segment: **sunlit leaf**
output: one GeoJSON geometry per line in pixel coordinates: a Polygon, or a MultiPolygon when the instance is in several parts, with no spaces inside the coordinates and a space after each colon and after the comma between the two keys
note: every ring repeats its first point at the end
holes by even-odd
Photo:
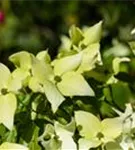
{"type": "Polygon", "coordinates": [[[58,88],[63,95],[68,96],[77,96],[75,95],[83,96],[94,96],[94,91],[92,89],[85,80],[82,75],[75,72],[69,72],[65,73],[62,77],[62,78],[61,82],[58,82],[57,85],[58,88]]]}
{"type": "Polygon", "coordinates": [[[13,94],[9,93],[10,94],[2,95],[0,97],[0,123],[2,123],[10,130],[13,128],[14,120],[15,111],[17,107],[17,102],[16,98],[13,94]]]}

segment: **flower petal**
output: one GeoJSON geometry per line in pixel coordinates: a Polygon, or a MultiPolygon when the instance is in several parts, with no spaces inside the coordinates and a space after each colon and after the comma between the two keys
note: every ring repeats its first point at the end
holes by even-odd
{"type": "Polygon", "coordinates": [[[85,80],[82,75],[75,72],[69,72],[65,73],[62,77],[62,81],[57,83],[57,86],[61,93],[66,96],[77,96],[75,95],[82,96],[94,96],[94,92],[87,82],[85,80]]]}
{"type": "Polygon", "coordinates": [[[87,139],[83,138],[79,139],[79,150],[89,150],[90,148],[94,148],[98,147],[101,143],[101,141],[99,140],[94,139],[92,140],[87,139]]]}
{"type": "Polygon", "coordinates": [[[66,56],[66,57],[60,59],[56,59],[54,62],[54,74],[57,75],[61,76],[62,74],[67,72],[70,71],[77,69],[77,68],[80,64],[82,59],[82,53],[78,53],[80,54],[75,54],[70,56],[66,56]]]}
{"type": "Polygon", "coordinates": [[[20,144],[13,143],[5,142],[1,144],[0,147],[1,150],[30,150],[28,148],[20,144]]]}
{"type": "Polygon", "coordinates": [[[7,87],[7,83],[9,78],[11,74],[10,71],[4,64],[0,63],[0,91],[2,88],[6,88],[7,87]]]}
{"type": "Polygon", "coordinates": [[[31,68],[31,54],[25,51],[20,51],[22,52],[18,52],[10,56],[9,59],[12,63],[15,63],[13,64],[17,67],[20,67],[27,70],[31,68]]]}
{"type": "Polygon", "coordinates": [[[99,51],[100,47],[99,43],[95,43],[95,44],[90,45],[82,51],[83,53],[82,61],[77,71],[77,72],[81,73],[92,70],[94,67],[95,69],[96,64],[102,64],[100,52],[99,51]]]}
{"type": "MultiPolygon", "coordinates": [[[[64,150],[68,149],[67,150],[69,149],[74,150],[78,149],[77,148],[72,136],[73,136],[74,132],[73,130],[73,132],[69,131],[66,127],[69,125],[65,125],[65,126],[57,122],[55,122],[55,129],[56,133],[59,137],[59,140],[63,142],[62,143],[61,149],[64,150]]],[[[71,122],[71,123],[73,127],[69,127],[71,128],[74,128],[75,131],[75,124],[71,122]]]]}
{"type": "Polygon", "coordinates": [[[44,82],[43,89],[44,87],[44,91],[48,100],[51,104],[53,112],[57,112],[56,111],[61,103],[66,99],[61,95],[61,94],[53,83],[49,81],[45,80],[44,82]]]}
{"type": "Polygon", "coordinates": [[[102,21],[100,21],[100,22],[96,24],[91,27],[90,27],[84,31],[84,40],[81,42],[84,43],[86,45],[88,45],[94,43],[99,42],[101,37],[102,31],[102,21]]]}
{"type": "Polygon", "coordinates": [[[83,128],[80,130],[80,135],[85,138],[87,139],[91,139],[96,137],[97,133],[101,132],[101,124],[98,118],[92,114],[84,111],[76,111],[75,114],[75,120],[77,124],[78,127],[79,125],[83,128]]]}
{"type": "Polygon", "coordinates": [[[120,118],[116,117],[118,118],[109,118],[105,119],[101,122],[102,126],[102,130],[103,128],[102,132],[104,135],[104,136],[108,137],[109,140],[109,138],[112,139],[110,138],[114,139],[120,135],[122,131],[122,120],[121,122],[120,118]]]}
{"type": "Polygon", "coordinates": [[[17,107],[17,102],[16,98],[14,94],[8,93],[10,94],[2,95],[0,97],[0,123],[3,123],[10,131],[13,127],[14,117],[15,111],[17,107]]]}

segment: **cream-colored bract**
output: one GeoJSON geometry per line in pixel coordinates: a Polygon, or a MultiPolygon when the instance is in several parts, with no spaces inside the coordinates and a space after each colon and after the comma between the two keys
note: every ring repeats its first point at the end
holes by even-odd
{"type": "Polygon", "coordinates": [[[20,144],[14,143],[5,142],[0,145],[0,150],[30,150],[28,148],[20,144]]]}
{"type": "Polygon", "coordinates": [[[59,123],[60,122],[55,122],[55,123],[54,125],[56,134],[59,136],[59,140],[62,142],[61,145],[61,150],[69,150],[67,149],[72,150],[77,150],[77,146],[73,139],[73,135],[75,131],[75,122],[73,119],[69,124],[65,125],[65,126],[59,123]]]}
{"type": "Polygon", "coordinates": [[[57,75],[61,76],[63,74],[69,71],[72,71],[78,68],[82,60],[82,53],[79,53],[74,55],[63,57],[65,58],[56,59],[54,63],[54,74],[57,75]]]}
{"type": "Polygon", "coordinates": [[[0,123],[2,123],[10,130],[12,130],[14,121],[14,116],[17,106],[17,101],[15,95],[11,93],[4,95],[0,95],[0,123]]]}
{"type": "Polygon", "coordinates": [[[75,72],[69,72],[65,73],[62,77],[62,81],[57,84],[57,86],[61,93],[66,96],[78,96],[76,95],[83,96],[94,96],[94,91],[92,89],[85,80],[83,76],[82,75],[75,72]]]}
{"type": "Polygon", "coordinates": [[[76,111],[75,114],[75,120],[77,124],[77,126],[81,125],[80,135],[82,136],[79,140],[79,148],[80,150],[83,149],[83,148],[88,150],[88,149],[99,146],[99,145],[109,143],[107,142],[113,141],[121,134],[122,130],[122,124],[121,120],[117,117],[118,118],[113,118],[105,119],[102,121],[100,121],[97,117],[92,114],[88,112],[82,111],[76,111]]]}

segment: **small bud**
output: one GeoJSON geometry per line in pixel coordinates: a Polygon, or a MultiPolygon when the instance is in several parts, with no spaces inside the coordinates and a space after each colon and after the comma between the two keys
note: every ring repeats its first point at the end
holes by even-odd
{"type": "Polygon", "coordinates": [[[3,11],[0,11],[0,23],[3,23],[5,19],[5,15],[3,11]]]}

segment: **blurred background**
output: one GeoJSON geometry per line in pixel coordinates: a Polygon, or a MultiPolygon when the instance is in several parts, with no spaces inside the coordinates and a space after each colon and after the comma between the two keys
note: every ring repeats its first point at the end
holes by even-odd
{"type": "Polygon", "coordinates": [[[36,1],[28,0],[1,0],[0,3],[0,62],[7,64],[8,56],[18,51],[25,50],[31,52],[35,54],[40,51],[48,48],[52,58],[54,58],[57,52],[57,50],[61,43],[60,39],[61,35],[65,34],[68,35],[68,30],[71,25],[75,24],[80,27],[82,27],[85,25],[90,26],[102,20],[103,20],[103,36],[101,42],[101,52],[111,46],[113,42],[117,40],[117,41],[125,43],[129,41],[135,40],[135,36],[131,36],[130,32],[135,26],[135,1],[115,1],[107,0],[109,1],[89,0],[69,0],[65,1],[49,0],[34,0],[36,1]]]}

